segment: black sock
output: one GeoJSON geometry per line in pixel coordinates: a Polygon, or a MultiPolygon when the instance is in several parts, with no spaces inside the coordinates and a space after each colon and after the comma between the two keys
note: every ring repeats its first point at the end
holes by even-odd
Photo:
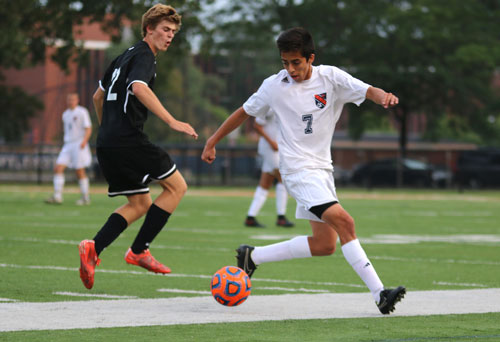
{"type": "Polygon", "coordinates": [[[171,214],[157,206],[153,203],[147,212],[146,217],[136,238],[131,247],[133,254],[141,254],[144,250],[148,249],[150,244],[157,235],[162,229],[167,222],[171,214]]]}
{"type": "Polygon", "coordinates": [[[103,249],[110,245],[123,231],[127,228],[128,224],[124,217],[116,213],[110,215],[107,221],[101,229],[94,238],[95,244],[95,249],[98,256],[101,253],[103,249]]]}
{"type": "Polygon", "coordinates": [[[284,220],[285,219],[285,215],[279,215],[277,216],[278,220],[284,220]]]}

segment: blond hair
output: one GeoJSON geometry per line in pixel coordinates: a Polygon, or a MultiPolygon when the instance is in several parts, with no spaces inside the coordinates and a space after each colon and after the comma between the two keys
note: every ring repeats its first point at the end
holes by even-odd
{"type": "Polygon", "coordinates": [[[160,4],[156,4],[147,11],[142,17],[142,33],[143,37],[146,37],[147,31],[148,26],[155,28],[161,21],[166,20],[173,23],[177,25],[177,30],[179,30],[181,25],[181,17],[173,7],[168,5],[160,4]]]}

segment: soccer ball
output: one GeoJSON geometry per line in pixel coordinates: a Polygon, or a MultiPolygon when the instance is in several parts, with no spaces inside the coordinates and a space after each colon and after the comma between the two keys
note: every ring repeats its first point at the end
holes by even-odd
{"type": "Polygon", "coordinates": [[[218,270],[213,276],[211,282],[211,291],[214,298],[218,303],[227,306],[236,306],[241,304],[247,299],[251,292],[251,283],[250,278],[244,270],[235,266],[225,266],[218,270]]]}

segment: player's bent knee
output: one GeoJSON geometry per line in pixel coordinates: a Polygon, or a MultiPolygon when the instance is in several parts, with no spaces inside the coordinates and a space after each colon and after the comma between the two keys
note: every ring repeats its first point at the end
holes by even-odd
{"type": "Polygon", "coordinates": [[[183,196],[187,191],[188,187],[186,182],[184,180],[179,186],[178,192],[183,196]]]}
{"type": "Polygon", "coordinates": [[[335,243],[334,245],[329,245],[325,246],[324,251],[324,255],[333,255],[336,249],[335,243]]]}
{"type": "Polygon", "coordinates": [[[326,246],[322,246],[315,251],[314,252],[313,254],[317,256],[329,256],[335,253],[335,246],[331,246],[325,245],[326,246]]]}
{"type": "Polygon", "coordinates": [[[322,242],[324,243],[310,245],[311,251],[313,255],[318,256],[328,256],[334,254],[334,253],[336,249],[336,242],[334,243],[326,243],[322,242]]]}

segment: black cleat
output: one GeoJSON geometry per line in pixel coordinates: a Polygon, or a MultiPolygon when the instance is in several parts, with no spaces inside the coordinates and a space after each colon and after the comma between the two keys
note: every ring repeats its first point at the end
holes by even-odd
{"type": "Polygon", "coordinates": [[[238,267],[242,269],[247,273],[249,277],[251,277],[257,267],[254,263],[251,258],[251,254],[255,247],[247,245],[241,245],[236,249],[237,255],[236,255],[238,267]]]}
{"type": "Polygon", "coordinates": [[[294,223],[290,221],[284,216],[278,216],[276,223],[277,226],[288,228],[294,227],[295,225],[294,223]]]}
{"type": "Polygon", "coordinates": [[[382,314],[389,314],[395,310],[395,304],[400,301],[405,296],[406,290],[404,286],[400,286],[395,289],[387,289],[383,290],[380,294],[380,300],[377,306],[382,314]]]}
{"type": "Polygon", "coordinates": [[[255,228],[265,228],[265,225],[260,224],[256,219],[256,218],[251,216],[247,216],[247,217],[244,223],[245,226],[255,228]]]}

